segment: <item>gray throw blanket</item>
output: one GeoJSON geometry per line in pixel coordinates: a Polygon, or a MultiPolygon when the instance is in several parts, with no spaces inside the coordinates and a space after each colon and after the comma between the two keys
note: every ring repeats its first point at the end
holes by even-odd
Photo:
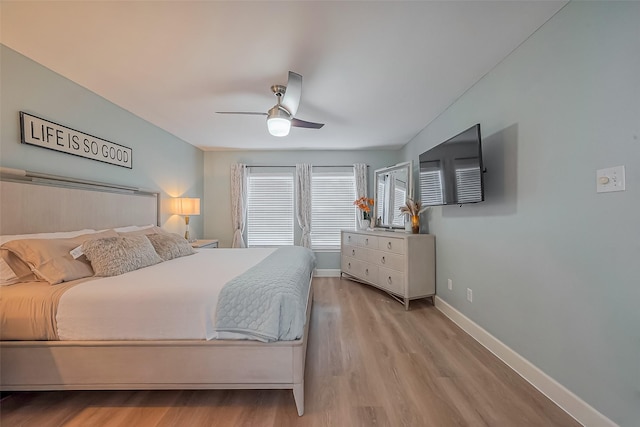
{"type": "Polygon", "coordinates": [[[292,246],[278,249],[252,268],[225,284],[220,293],[216,313],[216,331],[240,333],[263,342],[269,342],[279,340],[295,340],[302,337],[306,318],[306,305],[312,271],[315,267],[316,261],[313,251],[302,247],[292,246]]]}

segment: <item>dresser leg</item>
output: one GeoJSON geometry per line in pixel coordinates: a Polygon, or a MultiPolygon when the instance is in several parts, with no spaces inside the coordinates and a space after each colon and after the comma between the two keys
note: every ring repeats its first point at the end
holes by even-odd
{"type": "Polygon", "coordinates": [[[404,302],[405,310],[407,311],[409,310],[409,306],[410,300],[409,298],[404,298],[404,302]]]}

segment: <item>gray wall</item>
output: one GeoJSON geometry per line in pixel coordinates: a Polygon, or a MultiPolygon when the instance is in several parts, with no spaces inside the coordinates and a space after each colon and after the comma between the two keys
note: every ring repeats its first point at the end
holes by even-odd
{"type": "Polygon", "coordinates": [[[417,162],[418,154],[474,124],[481,123],[486,172],[486,202],[477,205],[438,207],[429,212],[429,229],[437,238],[437,294],[442,298],[616,423],[625,426],[637,426],[640,419],[640,263],[640,69],[640,2],[571,2],[544,26],[411,141],[402,151],[402,159],[417,162]],[[625,165],[627,186],[626,192],[596,194],[596,169],[625,165]],[[466,288],[473,289],[473,303],[466,302],[466,288]],[[447,290],[447,278],[453,279],[453,291],[447,290]]]}
{"type": "MultiPolygon", "coordinates": [[[[1,97],[0,162],[1,166],[90,180],[142,187],[162,192],[163,208],[162,222],[164,227],[171,231],[183,233],[185,227],[183,218],[168,213],[167,205],[170,197],[184,196],[203,197],[203,165],[204,153],[200,150],[134,115],[3,45],[0,45],[0,85],[1,97]],[[133,148],[133,169],[128,169],[38,147],[20,143],[19,111],[24,111],[83,132],[133,148]]],[[[191,231],[202,236],[203,218],[194,216],[191,222],[191,231]]]]}
{"type": "MultiPolygon", "coordinates": [[[[351,165],[355,163],[365,163],[369,165],[369,180],[368,187],[370,196],[373,185],[373,172],[377,169],[397,163],[399,154],[398,150],[336,151],[218,151],[205,153],[204,169],[205,181],[205,199],[210,203],[215,203],[215,207],[207,211],[205,221],[205,237],[219,239],[221,247],[230,247],[233,235],[230,204],[230,169],[232,163],[244,163],[248,165],[281,165],[286,166],[298,163],[309,163],[315,166],[338,165],[351,165]]],[[[340,264],[339,252],[317,252],[317,269],[340,269],[340,264]]],[[[299,228],[296,234],[300,234],[299,228]]]]}

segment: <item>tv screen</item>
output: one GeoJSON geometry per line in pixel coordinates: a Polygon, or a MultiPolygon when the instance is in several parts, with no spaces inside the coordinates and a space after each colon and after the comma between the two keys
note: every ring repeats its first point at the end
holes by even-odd
{"type": "Polygon", "coordinates": [[[421,202],[425,206],[474,203],[484,201],[483,169],[480,124],[476,124],[468,129],[423,153],[419,157],[420,169],[419,178],[421,202]]]}

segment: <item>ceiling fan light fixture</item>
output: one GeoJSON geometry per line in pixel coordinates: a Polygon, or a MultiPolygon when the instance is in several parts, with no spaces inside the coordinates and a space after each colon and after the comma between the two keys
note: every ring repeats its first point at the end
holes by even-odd
{"type": "Polygon", "coordinates": [[[288,135],[291,127],[291,122],[285,118],[276,117],[274,118],[268,118],[267,122],[269,133],[274,136],[281,137],[288,135]]]}
{"type": "Polygon", "coordinates": [[[271,135],[279,137],[288,136],[291,126],[290,115],[285,111],[281,109],[276,106],[270,110],[268,116],[267,120],[268,130],[271,135]]]}

